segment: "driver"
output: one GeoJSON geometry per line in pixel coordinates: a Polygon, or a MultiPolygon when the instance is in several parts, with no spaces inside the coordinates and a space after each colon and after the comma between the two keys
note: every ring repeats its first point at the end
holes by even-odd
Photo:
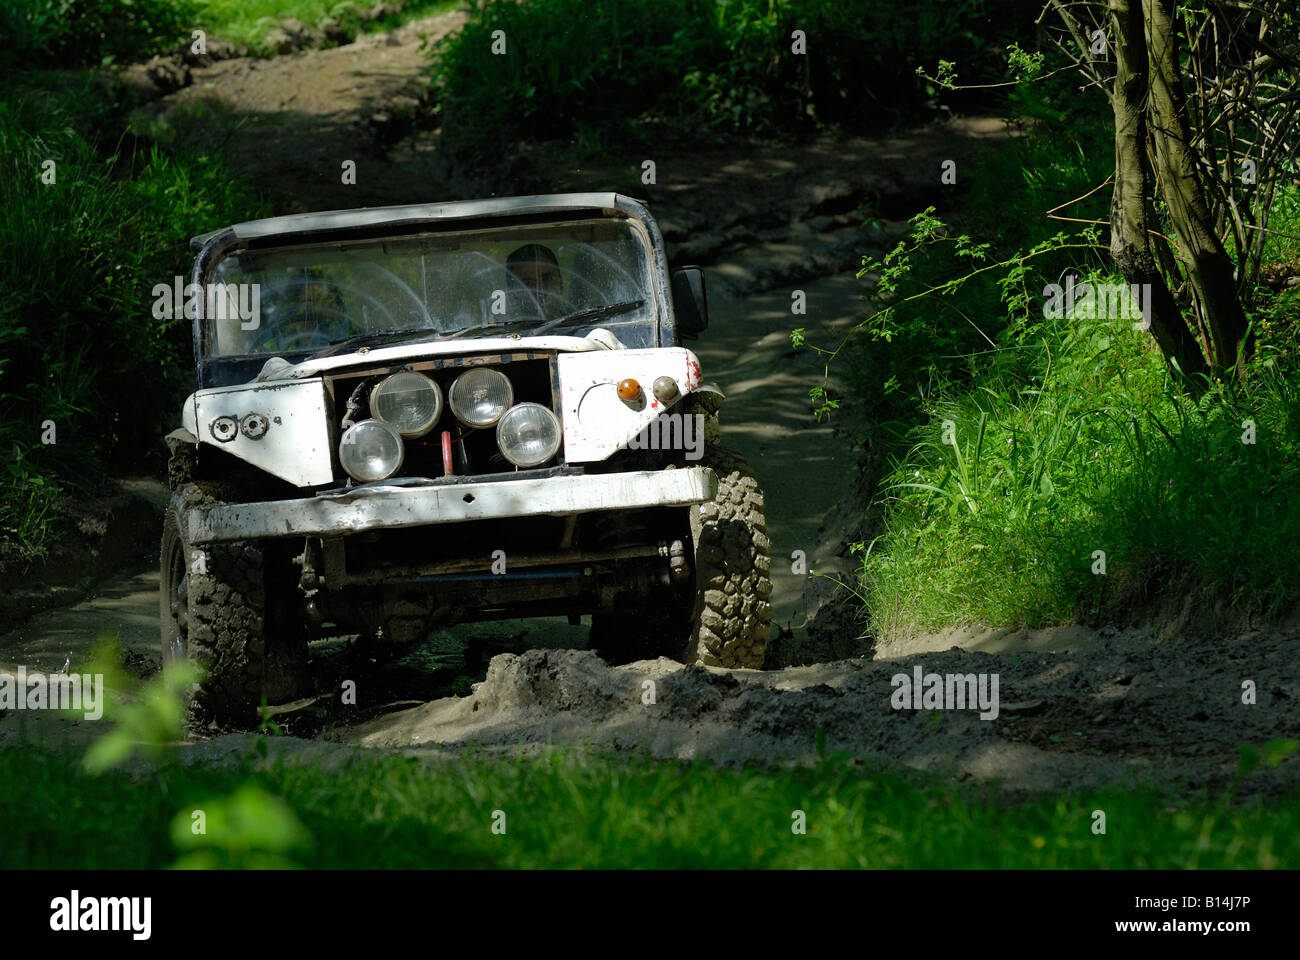
{"type": "Polygon", "coordinates": [[[509,277],[509,308],[511,313],[540,312],[544,319],[553,319],[561,314],[564,302],[563,279],[555,253],[548,247],[538,244],[528,244],[515,250],[508,255],[506,265],[509,277]]]}

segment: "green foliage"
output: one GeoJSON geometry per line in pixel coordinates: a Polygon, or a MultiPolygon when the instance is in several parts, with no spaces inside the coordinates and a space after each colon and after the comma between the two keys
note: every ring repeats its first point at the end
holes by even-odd
{"type": "Polygon", "coordinates": [[[13,543],[21,557],[30,558],[41,556],[57,536],[53,522],[54,511],[60,488],[52,478],[39,473],[31,461],[33,444],[10,438],[9,455],[6,465],[8,476],[5,495],[0,495],[0,538],[13,543]]]}
{"type": "Polygon", "coordinates": [[[192,373],[189,326],[183,321],[152,317],[153,287],[187,272],[187,239],[218,224],[246,219],[262,208],[255,195],[214,156],[169,155],[155,149],[141,158],[110,149],[106,152],[80,132],[82,118],[112,111],[111,91],[70,77],[53,90],[11,83],[0,106],[0,368],[0,449],[13,453],[6,470],[15,482],[0,493],[0,532],[35,557],[52,536],[51,508],[59,488],[69,483],[90,486],[103,461],[123,460],[138,466],[142,451],[154,452],[192,373]],[[43,422],[54,422],[57,441],[42,445],[43,422]]]}
{"type": "Polygon", "coordinates": [[[0,0],[0,58],[25,64],[64,68],[141,60],[186,40],[200,8],[195,0],[0,0]]]}
{"type": "MultiPolygon", "coordinates": [[[[387,0],[386,6],[396,11],[376,20],[363,19],[361,11],[375,4],[350,0],[194,0],[200,12],[194,24],[206,30],[209,36],[248,46],[255,51],[268,52],[266,41],[269,33],[286,20],[294,19],[313,29],[330,29],[331,34],[353,38],[364,32],[398,26],[418,16],[430,16],[460,5],[452,0],[387,0]]],[[[330,46],[332,42],[327,39],[321,46],[330,46]]]]}
{"type": "Polygon", "coordinates": [[[167,746],[186,738],[185,693],[198,678],[197,668],[191,661],[184,661],[156,674],[144,683],[137,683],[121,668],[122,656],[120,647],[112,637],[100,637],[88,664],[78,668],[77,672],[104,676],[104,721],[112,724],[112,729],[94,742],[84,757],[85,768],[92,774],[99,774],[126,761],[137,752],[155,760],[162,756],[167,746]]]}
{"type": "Polygon", "coordinates": [[[0,61],[28,67],[67,68],[142,61],[153,55],[177,50],[190,41],[194,29],[203,29],[209,38],[244,44],[259,52],[269,52],[265,42],[269,33],[284,21],[294,18],[312,29],[332,28],[331,33],[353,38],[363,31],[394,27],[417,16],[429,16],[458,6],[451,0],[388,0],[395,12],[377,20],[362,19],[362,4],[348,0],[0,0],[0,61]]]}
{"type": "MultiPolygon", "coordinates": [[[[1178,392],[1148,332],[1083,309],[1067,320],[1045,317],[1045,287],[1074,272],[1082,283],[1115,284],[1098,226],[1071,226],[1072,234],[1045,215],[1052,210],[1088,223],[1106,222],[1111,153],[1095,149],[1110,138],[1104,117],[1074,113],[1069,124],[1059,123],[1060,93],[1056,79],[1017,97],[1038,118],[1023,137],[968,168],[962,218],[956,224],[939,221],[931,208],[914,217],[907,235],[884,254],[864,259],[862,275],[876,280],[877,305],[845,344],[813,345],[800,330],[791,338],[857,370],[852,385],[870,423],[865,446],[889,463],[872,499],[872,544],[859,544],[861,589],[876,636],[958,623],[1035,624],[1139,617],[1170,591],[1195,594],[1245,613],[1273,613],[1300,593],[1300,551],[1291,532],[1300,528],[1300,473],[1292,465],[1300,449],[1300,410],[1296,394],[1299,291],[1260,294],[1252,320],[1259,337],[1247,387],[1216,385],[1196,402],[1178,392]],[[1100,551],[1105,554],[1106,574],[1093,573],[1100,551]],[[1242,442],[1252,424],[1255,442],[1242,442]]],[[[1042,64],[1013,50],[1013,73],[1036,76],[1042,64]]],[[[823,383],[811,391],[815,407],[825,413],[830,398],[823,383]]],[[[1290,195],[1283,192],[1276,223],[1288,223],[1290,195]]],[[[1279,240],[1272,255],[1285,263],[1287,250],[1279,240]]]]}
{"type": "MultiPolygon", "coordinates": [[[[1178,392],[1148,334],[1132,328],[1131,320],[1079,317],[1026,323],[970,388],[948,390],[925,402],[926,421],[912,432],[913,445],[882,483],[880,497],[888,502],[882,538],[863,565],[876,631],[888,634],[906,625],[937,626],[954,622],[1034,625],[1129,615],[1146,596],[1141,585],[1150,582],[1204,591],[1246,611],[1272,612],[1300,591],[1300,552],[1290,532],[1300,528],[1300,401],[1288,377],[1262,366],[1247,389],[1218,388],[1196,401],[1178,392]],[[1105,552],[1105,575],[1094,571],[1097,550],[1105,552]]],[[[1083,279],[1098,283],[1121,283],[1117,277],[1093,274],[1083,279]]]]}
{"type": "MultiPolygon", "coordinates": [[[[1272,611],[1300,591],[1300,555],[1288,534],[1300,521],[1294,502],[1300,479],[1288,463],[1300,450],[1300,426],[1294,388],[1294,325],[1283,302],[1269,301],[1256,319],[1261,338],[1250,386],[1240,391],[1219,387],[1195,403],[1177,391],[1147,333],[1132,330],[1132,322],[1079,314],[1069,320],[1044,318],[1043,284],[1058,280],[1057,268],[1082,268],[1084,283],[1123,283],[1100,271],[1094,230],[1049,236],[1004,259],[992,260],[987,247],[935,220],[927,210],[914,219],[912,232],[886,256],[863,267],[878,277],[883,306],[862,325],[875,342],[866,352],[890,373],[884,388],[867,383],[864,392],[881,408],[915,424],[896,431],[907,443],[876,493],[884,532],[864,555],[862,573],[876,634],[962,622],[1030,625],[1128,615],[1152,598],[1143,585],[1152,581],[1221,597],[1248,611],[1272,611]],[[1106,553],[1107,575],[1093,573],[1095,551],[1106,553]],[[1246,421],[1256,424],[1256,443],[1242,443],[1246,421]],[[890,406],[890,385],[911,389],[890,406]]],[[[998,157],[975,169],[967,223],[980,223],[996,194],[1012,225],[984,235],[1014,235],[1030,214],[1084,193],[1086,154],[1067,141],[1044,151],[1032,133],[1022,148],[1041,157],[1012,191],[998,157]]]]}
{"type": "Polygon", "coordinates": [[[311,848],[311,837],[288,805],[281,799],[252,784],[244,783],[228,796],[212,798],[197,802],[193,809],[179,811],[171,822],[171,841],[182,854],[173,865],[175,869],[288,869],[296,866],[290,856],[297,851],[311,848]]]}
{"type": "Polygon", "coordinates": [[[1293,868],[1300,863],[1300,804],[1294,794],[1226,806],[1208,794],[1179,799],[1135,789],[1109,789],[1054,798],[1014,799],[994,793],[937,785],[862,766],[832,752],[807,769],[732,768],[558,751],[528,756],[336,756],[328,763],[285,756],[268,764],[178,767],[166,793],[141,789],[124,770],[92,778],[60,755],[28,748],[0,750],[0,779],[24,788],[0,792],[0,867],[167,867],[180,851],[179,866],[259,866],[292,862],[307,868],[898,868],[1293,868]],[[1104,808],[1112,830],[1103,839],[1093,835],[1090,811],[1104,808]],[[792,812],[806,813],[807,834],[793,834],[792,812]],[[195,809],[205,812],[207,835],[195,834],[195,809]],[[497,809],[505,813],[505,836],[491,831],[497,809]]]}
{"type": "Polygon", "coordinates": [[[601,148],[633,135],[646,120],[782,135],[824,123],[878,127],[920,112],[930,95],[910,64],[953,43],[972,55],[1010,30],[1023,5],[1015,0],[925,0],[905,6],[879,0],[851,5],[831,0],[666,0],[650,5],[634,0],[475,0],[466,28],[433,45],[431,71],[433,97],[443,114],[443,134],[453,146],[488,148],[521,139],[574,138],[601,148]],[[807,53],[794,53],[794,31],[802,31],[807,53]]]}
{"type": "Polygon", "coordinates": [[[1269,217],[1268,228],[1271,232],[1264,250],[1264,261],[1282,262],[1294,267],[1300,264],[1300,175],[1294,162],[1287,160],[1282,163],[1283,170],[1293,179],[1279,185],[1269,217]]]}
{"type": "MultiPolygon", "coordinates": [[[[865,256],[858,277],[875,282],[876,308],[839,344],[808,343],[802,330],[791,341],[797,347],[806,345],[840,364],[856,400],[873,426],[865,444],[872,448],[897,445],[928,397],[941,389],[968,383],[991,365],[1001,363],[994,348],[1026,311],[1031,297],[1040,301],[1043,284],[1057,280],[1064,269],[1100,265],[1104,256],[1095,234],[1045,218],[1044,212],[1088,192],[1106,179],[1108,159],[1091,146],[1106,135],[1102,122],[1080,114],[1068,126],[1042,122],[1022,136],[986,152],[966,167],[962,216],[951,223],[938,220],[931,206],[914,217],[909,232],[881,257],[865,256]]],[[[1105,216],[1104,195],[1062,212],[1080,218],[1105,216]]],[[[813,404],[825,413],[823,383],[813,404]]]]}
{"type": "MultiPolygon", "coordinates": [[[[568,136],[582,127],[602,127],[627,121],[650,108],[664,95],[670,72],[682,66],[673,62],[674,23],[688,4],[683,0],[671,0],[654,8],[641,3],[556,0],[524,4],[503,0],[483,0],[472,5],[473,15],[463,29],[432,46],[434,90],[444,115],[444,132],[468,144],[505,143],[520,137],[568,136]],[[506,47],[504,54],[493,53],[493,45],[506,47]]],[[[687,31],[681,41],[696,42],[687,31]]]]}

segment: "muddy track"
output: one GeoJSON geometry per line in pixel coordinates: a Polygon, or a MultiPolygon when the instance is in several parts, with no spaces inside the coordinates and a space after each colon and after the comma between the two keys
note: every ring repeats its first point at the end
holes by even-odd
{"type": "MultiPolygon", "coordinates": [[[[608,749],[645,751],[663,758],[700,759],[730,765],[758,762],[805,762],[822,750],[963,779],[999,782],[1014,790],[1032,791],[1144,783],[1162,789],[1223,789],[1237,773],[1237,745],[1300,735],[1293,704],[1300,691],[1300,673],[1291,656],[1297,636],[1293,630],[1211,642],[1181,639],[1156,641],[1144,632],[1113,632],[1076,651],[1005,656],[958,650],[894,660],[855,660],[773,671],[729,671],[654,660],[612,669],[590,652],[538,650],[494,658],[485,681],[470,696],[429,702],[334,730],[330,738],[367,747],[438,748],[472,743],[511,748],[523,744],[594,744],[608,749]],[[912,678],[919,667],[923,674],[998,676],[997,710],[899,710],[896,677],[912,678]],[[1256,704],[1242,705],[1242,679],[1259,678],[1256,704]]],[[[1300,780],[1300,768],[1292,766],[1251,776],[1244,792],[1294,790],[1300,780]]]]}

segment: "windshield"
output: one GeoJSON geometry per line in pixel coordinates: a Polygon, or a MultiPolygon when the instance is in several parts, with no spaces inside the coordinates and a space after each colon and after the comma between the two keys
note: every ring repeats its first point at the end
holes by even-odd
{"type": "Polygon", "coordinates": [[[241,251],[221,259],[210,272],[209,284],[257,285],[257,317],[245,321],[234,311],[208,319],[204,351],[211,358],[306,352],[339,352],[369,343],[540,334],[583,336],[596,327],[605,327],[630,348],[656,346],[648,245],[631,221],[606,219],[241,251]]]}

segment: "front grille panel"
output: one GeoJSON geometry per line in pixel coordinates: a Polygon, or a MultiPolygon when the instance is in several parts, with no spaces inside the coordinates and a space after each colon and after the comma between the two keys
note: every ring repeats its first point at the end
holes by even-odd
{"type": "MultiPolygon", "coordinates": [[[[442,478],[445,474],[441,439],[443,431],[450,431],[453,442],[453,473],[478,476],[516,472],[517,468],[500,454],[496,438],[496,427],[468,428],[459,423],[451,411],[449,396],[451,385],[469,367],[484,366],[499,370],[510,379],[513,390],[513,403],[536,402],[560,415],[553,358],[544,352],[529,351],[512,354],[433,359],[409,364],[341,375],[326,381],[332,394],[336,427],[347,415],[347,403],[360,384],[360,409],[353,414],[354,422],[374,416],[368,402],[369,391],[387,376],[402,370],[411,370],[426,374],[438,384],[443,394],[444,406],[439,422],[421,438],[404,438],[405,460],[393,478],[412,477],[442,478]]],[[[334,451],[336,476],[341,480],[347,479],[334,451]]],[[[562,448],[554,459],[543,466],[555,466],[563,463],[562,448]]]]}

